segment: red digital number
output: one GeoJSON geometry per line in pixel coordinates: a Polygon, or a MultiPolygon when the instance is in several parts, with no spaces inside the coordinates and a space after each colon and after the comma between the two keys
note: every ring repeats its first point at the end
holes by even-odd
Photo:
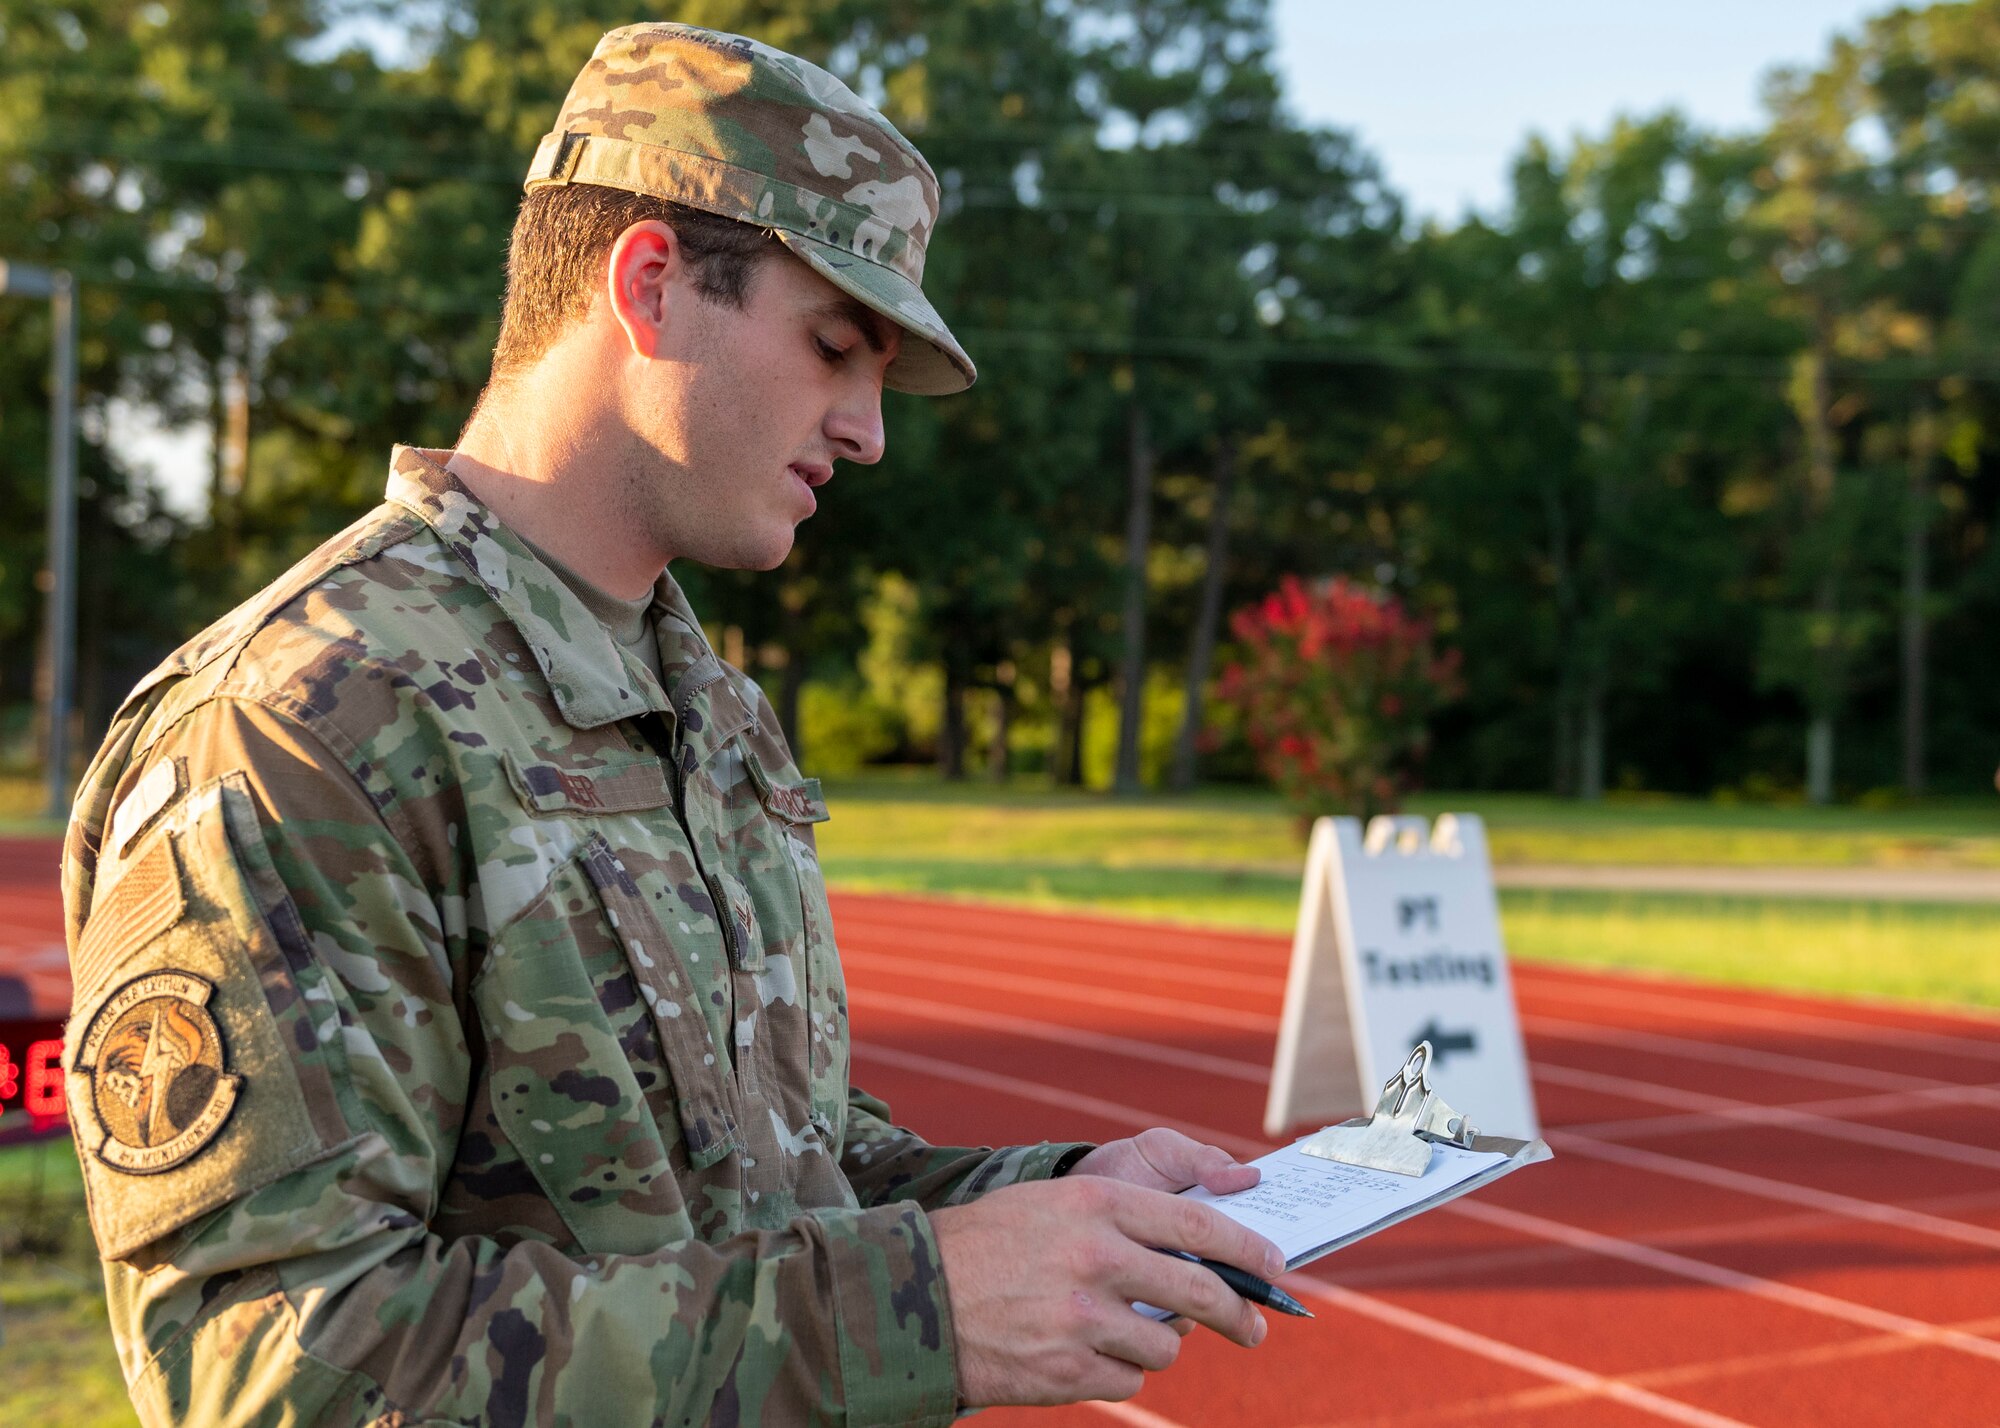
{"type": "Polygon", "coordinates": [[[4,1109],[4,1103],[18,1093],[20,1089],[19,1069],[10,1058],[8,1048],[4,1043],[0,1043],[0,1109],[4,1109]]]}
{"type": "Polygon", "coordinates": [[[60,1117],[65,1113],[64,1096],[64,1073],[61,1062],[64,1043],[58,1039],[46,1039],[29,1044],[26,1055],[26,1091],[23,1106],[32,1115],[38,1117],[60,1117]]]}

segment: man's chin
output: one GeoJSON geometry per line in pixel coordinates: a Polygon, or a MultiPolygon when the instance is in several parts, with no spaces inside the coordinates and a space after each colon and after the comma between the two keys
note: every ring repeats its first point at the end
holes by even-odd
{"type": "Polygon", "coordinates": [[[777,569],[784,564],[794,545],[793,533],[788,529],[782,534],[763,541],[745,543],[739,546],[716,550],[712,556],[691,553],[697,562],[714,568],[766,572],[777,569]]]}

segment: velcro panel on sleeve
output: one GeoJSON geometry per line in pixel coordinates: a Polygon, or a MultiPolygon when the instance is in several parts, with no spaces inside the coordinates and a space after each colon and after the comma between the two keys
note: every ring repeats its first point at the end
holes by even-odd
{"type": "Polygon", "coordinates": [[[92,1223],[104,1258],[120,1259],[321,1155],[328,1117],[309,1108],[296,1064],[303,1044],[285,1021],[311,1017],[228,836],[225,798],[249,799],[240,774],[231,774],[194,792],[149,834],[119,877],[93,906],[78,953],[97,975],[73,1008],[65,1054],[68,1107],[87,1186],[92,1223]]]}
{"type": "Polygon", "coordinates": [[[956,1340],[934,1232],[920,1207],[900,1203],[858,1211],[816,1211],[812,1216],[821,1234],[834,1294],[843,1394],[850,1428],[895,1424],[911,1428],[944,1428],[957,1417],[956,1340]]]}

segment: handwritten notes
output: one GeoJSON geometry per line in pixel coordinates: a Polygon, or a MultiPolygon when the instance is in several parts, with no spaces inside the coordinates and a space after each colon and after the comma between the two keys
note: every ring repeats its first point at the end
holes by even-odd
{"type": "Polygon", "coordinates": [[[1197,1189],[1186,1191],[1279,1245],[1290,1269],[1442,1201],[1509,1165],[1509,1155],[1437,1146],[1424,1176],[1409,1177],[1331,1162],[1302,1153],[1295,1143],[1254,1161],[1264,1176],[1256,1187],[1226,1197],[1197,1189]]]}

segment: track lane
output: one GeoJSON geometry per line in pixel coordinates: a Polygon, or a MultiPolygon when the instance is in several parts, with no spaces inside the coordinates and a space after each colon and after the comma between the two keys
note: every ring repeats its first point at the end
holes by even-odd
{"type": "MultiPolygon", "coordinates": [[[[1269,1032],[1246,1027],[1240,1014],[1263,1008],[1267,1027],[1280,994],[1270,988],[1283,956],[1258,958],[1245,998],[1207,976],[1193,979],[1178,998],[1171,994],[1171,967],[1135,963],[1116,929],[1078,940],[1087,943],[1023,958],[998,945],[983,918],[980,933],[956,943],[935,927],[928,938],[898,938],[898,962],[869,968],[868,932],[842,924],[843,941],[856,947],[853,975],[858,1038],[869,1037],[871,994],[901,999],[874,1010],[899,1014],[884,1031],[900,1040],[937,1005],[949,1005],[942,1018],[962,1032],[978,1032],[982,1010],[1008,1017],[1006,1032],[1039,1045],[1041,1056],[1013,1064],[1048,1066],[1055,1055],[1069,1084],[1091,1089],[1109,1074],[1129,1085],[1157,1086],[1179,1051],[1174,1027],[1203,1036],[1202,1054],[1211,1060],[1197,1076],[1235,1081],[1250,1097],[1196,1098],[1206,1105],[1245,1107],[1241,1117],[1213,1117],[1213,1125],[1253,1125],[1261,1106],[1262,1061],[1269,1055],[1269,1032]],[[935,955],[982,975],[1000,964],[1011,983],[976,987],[928,976],[921,950],[927,945],[935,955]],[[1128,994],[1120,1007],[1090,997],[1074,1000],[1064,981],[1104,991],[1109,977],[1128,994]],[[1096,1035],[1108,1039],[1086,1049],[1099,1053],[1087,1073],[1067,1056],[1064,1043],[1096,1035]],[[1215,1026],[1217,1009],[1232,1026],[1215,1026]],[[1128,995],[1136,990],[1145,1001],[1134,1006],[1128,995]],[[1102,1026],[1107,1010],[1117,1026],[1102,1026]],[[1107,949],[1102,961],[1091,949],[1107,949]]],[[[1853,1052],[1843,1037],[1820,1037],[1808,1047],[1732,1016],[1712,1032],[1717,1040],[1682,1033],[1701,1031],[1679,1016],[1675,1031],[1651,1030],[1672,1020],[1648,1015],[1635,1030],[1662,1079],[1652,1080],[1567,1065],[1572,1051],[1591,1059],[1625,1039],[1624,1029],[1580,1019],[1586,1010],[1578,1006],[1547,1029],[1557,1035],[1531,1036],[1531,1051],[1547,1047],[1565,1058],[1537,1083],[1546,1113],[1565,1097],[1573,1114],[1547,1116],[1551,1126],[1566,1120],[1646,1141],[1686,1141],[1704,1132],[1766,1131],[1773,1124],[1838,1155],[1858,1130],[1865,1137],[1868,1117],[1908,1124],[1913,1115],[1948,1124],[1991,1098],[1990,1070],[1979,1055],[1951,1057],[1954,1064],[1927,1066],[1943,1076],[1912,1073],[1853,1052]],[[1740,1094],[1746,1081],[1755,1087],[1754,1100],[1740,1094]]],[[[1652,1184],[1662,1205],[1676,1204],[1705,1222],[1652,1233],[1687,1246],[1696,1259],[1653,1244],[1637,1247],[1642,1259],[1661,1252],[1676,1277],[1723,1281],[1740,1291],[1744,1283],[1769,1283],[1787,1307],[1810,1305],[1813,1318],[1824,1321],[1829,1308],[1854,1331],[1850,1338],[1777,1349],[1760,1355],[1726,1354],[1711,1357],[1719,1379],[1753,1378],[1786,1355],[1846,1378],[1874,1373],[1883,1359],[1943,1353],[1951,1366],[1937,1370],[1947,1379],[1985,1373],[1993,1339],[1988,1328],[1961,1329],[1951,1321],[1978,1304],[1994,1269],[1984,1261],[1961,1263],[1958,1249],[1921,1236],[1886,1246],[1873,1237],[1904,1235],[1900,1228],[1852,1223],[1853,1217],[1804,1207],[1774,1214],[1766,1185],[1752,1184],[1761,1193],[1732,1196],[1720,1187],[1706,1187],[1695,1195],[1649,1168],[1632,1173],[1616,1191],[1601,1185],[1589,1199],[1630,1202],[1633,1183],[1652,1184]],[[1885,1297],[1887,1307],[1864,1302],[1848,1304],[1821,1284],[1885,1297]],[[1717,1238],[1719,1208],[1721,1223],[1743,1231],[1727,1242],[1717,1238]],[[1920,1294],[1899,1293],[1897,1288],[1923,1281],[1932,1286],[1920,1294]],[[1786,1274],[1810,1278],[1806,1285],[1784,1283],[1786,1274]],[[1750,1265],[1732,1255],[1746,1245],[1750,1265]]],[[[1974,1179],[1965,1185],[1922,1184],[1907,1210],[1945,1222],[1961,1207],[1969,1218],[1946,1229],[1954,1237],[2000,1207],[1991,1149],[1973,1144],[1961,1155],[1947,1137],[1928,1134],[1928,1127],[1904,1132],[1907,1140],[1897,1148],[1907,1158],[1963,1162],[1974,1179]]],[[[1524,1268],[1546,1280],[1576,1274],[1575,1261],[1552,1253],[1547,1242],[1485,1247],[1510,1306],[1502,1331],[1517,1325],[1519,1290],[1513,1280],[1524,1268]]],[[[1338,1260],[1381,1293],[1398,1286],[1392,1264],[1368,1265],[1365,1250],[1413,1228],[1406,1226],[1342,1254],[1338,1260]]],[[[1524,1424],[1542,1401],[1518,1397],[1551,1390],[1525,1388],[1503,1402],[1488,1399],[1499,1423],[1524,1424]]],[[[1769,1345],[1767,1329],[1747,1330],[1736,1316],[1707,1305],[1697,1317],[1726,1322],[1724,1338],[1739,1342],[1746,1333],[1769,1345]]],[[[1472,1203],[1492,1198],[1503,1213],[1525,1214],[1500,1198],[1513,1187],[1531,1195],[1525,1177],[1493,1187],[1472,1203]]],[[[1642,1371],[1705,1383],[1703,1362],[1642,1371]]],[[[1092,1104],[1097,1118],[1114,1113],[1130,1096],[1099,1096],[1092,1104]]],[[[913,1063],[902,1069],[914,1083],[936,1081],[937,1067],[913,1063]]],[[[1462,1278],[1432,1274],[1445,1298],[1465,1292],[1462,1278]]],[[[1448,1413],[1436,1421],[1474,1421],[1486,1411],[1469,1399],[1467,1413],[1448,1413]]],[[[1449,1248],[1461,1266],[1471,1269],[1470,1244],[1459,1238],[1449,1248]]],[[[1149,1387],[1143,1405],[1171,1416],[1168,1402],[1149,1387]]],[[[1789,1417],[1774,1420],[1753,1413],[1740,1423],[1826,1421],[1789,1417]]],[[[1848,1402],[1866,1400],[1865,1384],[1842,1388],[1848,1402]]],[[[1966,1402],[1977,1400],[2000,1385],[1981,1381],[1966,1402]]],[[[1867,1203],[1837,1207],[1877,1215],[1882,1207],[1867,1203]]],[[[1018,1122],[1046,1124],[1047,1111],[1030,1112],[1018,1122]]],[[[1004,1099],[1020,1087],[988,1083],[1004,1099]]],[[[1597,1235],[1594,1229],[1564,1226],[1564,1234],[1597,1235]]],[[[1345,1414],[1324,1421],[1342,1423],[1372,1421],[1345,1414]]],[[[1195,960],[1194,949],[1183,943],[1176,959],[1195,960]]],[[[1624,1174],[1631,1168],[1604,1164],[1597,1169],[1624,1174]]],[[[1602,1243],[1589,1242],[1598,1259],[1605,1257],[1602,1243]]],[[[1049,1099],[1038,1093],[1030,1098],[1047,1107],[1049,1099]]],[[[1729,1415],[1711,1402],[1704,1410],[1729,1415]]],[[[1445,1218],[1427,1215],[1417,1226],[1445,1218]]],[[[1686,1344],[1690,1334],[1668,1334],[1686,1344]]],[[[911,1089],[892,1080],[906,1098],[911,1089]]],[[[1178,1095],[1185,1076],[1172,1081],[1178,1095]]]]}
{"type": "MultiPolygon", "coordinates": [[[[1848,1181],[1829,1192],[1777,1175],[1760,1174],[1740,1162],[1767,1169],[1773,1159],[1796,1160],[1791,1141],[1803,1138],[1787,1128],[1726,1129],[1675,1138],[1666,1150],[1626,1151],[1581,1139],[1571,1142],[1577,1151],[1623,1158],[1663,1174],[1682,1161],[1681,1179],[1724,1186],[1748,1194],[1812,1204],[1816,1207],[1948,1234],[1958,1233],[1953,1226],[1920,1222],[1934,1217],[1904,1218],[1877,1186],[1917,1184],[1932,1192],[1990,1183],[1986,1174],[1972,1167],[1933,1164],[1927,1178],[1912,1182],[1910,1172],[1895,1153],[1828,1158],[1821,1152],[1806,1156],[1821,1173],[1831,1172],[1848,1181]]],[[[1169,1028],[1174,1020],[1210,1028],[1275,1031],[1275,1016],[1149,993],[1113,989],[1078,979],[1014,973],[880,955],[862,948],[849,956],[850,975],[892,975],[922,984],[926,979],[974,985],[1000,992],[1090,1006],[1112,1006],[1144,1013],[1169,1028]]],[[[1837,1064],[1817,1074],[1909,1089],[1934,1089],[1943,1083],[1837,1064]]],[[[1570,1039],[1602,1044],[1589,1027],[1570,1028],[1570,1039]]],[[[1673,1045],[1703,1053],[1715,1049],[1677,1038],[1673,1045]]],[[[1166,1036],[1163,1046],[1172,1047],[1171,1030],[1157,1025],[1151,1036],[1166,1036]]],[[[1255,1124],[1261,1109],[1236,1123],[1255,1124]]],[[[1089,971],[1096,963],[1084,960],[1082,970],[1089,971]]],[[[1983,1231],[1972,1238],[1984,1243],[1983,1231]]]]}

